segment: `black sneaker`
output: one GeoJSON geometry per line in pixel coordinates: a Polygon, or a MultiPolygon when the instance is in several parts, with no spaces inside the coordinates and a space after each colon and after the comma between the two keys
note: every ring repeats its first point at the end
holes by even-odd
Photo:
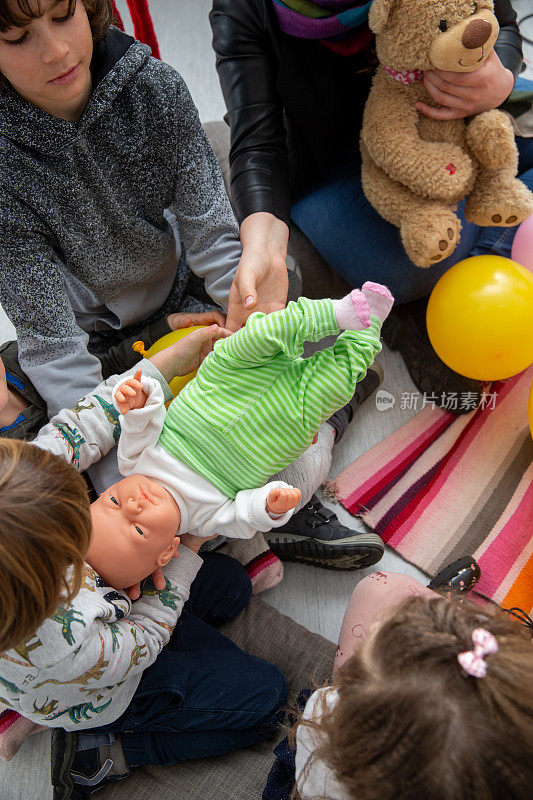
{"type": "Polygon", "coordinates": [[[428,584],[428,588],[435,590],[441,589],[450,590],[455,590],[464,593],[470,592],[479,579],[481,574],[479,566],[472,556],[464,556],[441,569],[432,579],[428,584]]]}
{"type": "Polygon", "coordinates": [[[346,431],[348,426],[352,420],[355,412],[362,404],[365,400],[375,392],[383,381],[383,371],[380,365],[374,363],[367,371],[365,378],[356,385],[356,390],[352,398],[344,407],[340,409],[331,416],[328,421],[335,430],[335,435],[334,444],[338,443],[346,431]]]}
{"type": "Polygon", "coordinates": [[[112,781],[123,780],[129,776],[130,770],[125,760],[119,738],[112,744],[101,745],[93,748],[78,751],[78,735],[58,728],[53,730],[51,749],[51,780],[53,788],[53,800],[80,800],[90,796],[112,781]]]}
{"type": "Polygon", "coordinates": [[[353,570],[377,564],[384,554],[384,545],[379,535],[372,532],[358,532],[344,526],[332,511],[322,505],[317,496],[313,495],[309,503],[298,512],[283,526],[264,533],[271,550],[282,560],[300,562],[337,570],[353,570]]]}
{"type": "Polygon", "coordinates": [[[429,340],[425,323],[425,311],[427,307],[427,298],[393,307],[382,327],[382,338],[389,348],[400,352],[410,375],[414,383],[421,393],[434,396],[436,404],[456,414],[467,413],[481,401],[483,386],[479,381],[462,376],[451,369],[438,357],[429,340]],[[450,396],[459,399],[456,405],[448,407],[450,396]],[[469,403],[460,403],[463,394],[468,394],[469,403]]]}

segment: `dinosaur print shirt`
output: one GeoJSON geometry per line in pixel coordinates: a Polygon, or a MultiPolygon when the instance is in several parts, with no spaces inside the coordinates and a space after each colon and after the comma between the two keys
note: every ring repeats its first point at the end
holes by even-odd
{"type": "Polygon", "coordinates": [[[107,585],[90,566],[86,565],[82,587],[70,606],[61,607],[41,625],[33,636],[0,656],[0,703],[39,724],[69,730],[93,728],[113,722],[126,710],[140,681],[143,671],[153,663],[168,640],[189,594],[190,585],[202,563],[201,558],[183,545],[178,558],[172,560],[164,569],[166,585],[164,590],[157,591],[151,579],[145,581],[141,597],[133,603],[123,591],[118,591],[107,585]]]}
{"type": "MultiPolygon", "coordinates": [[[[39,724],[71,730],[92,728],[113,722],[126,710],[140,681],[143,671],[154,662],[162,648],[166,644],[189,595],[190,587],[202,563],[201,557],[182,545],[179,556],[163,568],[166,584],[164,590],[158,591],[150,579],[144,582],[142,596],[133,603],[124,592],[108,586],[90,566],[86,565],[82,587],[70,605],[61,607],[39,627],[33,636],[0,656],[0,711],[6,706],[39,724]]],[[[113,388],[136,371],[134,367],[122,375],[109,378],[70,409],[59,412],[40,432],[32,444],[54,452],[81,470],[96,462],[115,445],[120,435],[119,416],[112,403],[113,388]]],[[[142,369],[159,381],[166,399],[171,397],[170,390],[158,370],[146,359],[142,369]]]]}

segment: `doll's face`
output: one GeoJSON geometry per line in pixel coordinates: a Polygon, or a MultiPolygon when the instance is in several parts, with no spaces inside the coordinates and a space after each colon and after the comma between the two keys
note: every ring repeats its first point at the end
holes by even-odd
{"type": "Polygon", "coordinates": [[[181,519],[177,504],[167,490],[159,484],[141,475],[132,475],[111,486],[91,505],[92,531],[91,541],[86,560],[108,584],[118,589],[129,587],[149,575],[157,568],[167,563],[174,554],[179,541],[176,537],[181,519]]]}

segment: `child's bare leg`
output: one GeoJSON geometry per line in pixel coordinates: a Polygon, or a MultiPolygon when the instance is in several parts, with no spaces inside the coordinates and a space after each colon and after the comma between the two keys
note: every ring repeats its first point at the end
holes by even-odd
{"type": "Polygon", "coordinates": [[[342,625],[335,659],[334,670],[338,669],[354,653],[361,642],[366,636],[373,623],[378,622],[385,616],[390,609],[398,605],[412,596],[439,597],[436,593],[424,586],[417,580],[407,575],[389,572],[376,571],[359,582],[356,586],[348,603],[342,625]]]}

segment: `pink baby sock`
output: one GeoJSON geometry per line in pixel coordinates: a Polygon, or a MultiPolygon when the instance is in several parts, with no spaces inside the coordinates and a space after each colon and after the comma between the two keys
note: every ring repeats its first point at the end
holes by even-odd
{"type": "Polygon", "coordinates": [[[339,300],[333,300],[335,316],[340,329],[349,330],[362,330],[368,328],[371,323],[371,316],[377,316],[382,322],[386,318],[393,304],[394,300],[386,286],[371,282],[365,282],[361,290],[355,289],[348,295],[339,300]]]}
{"type": "Polygon", "coordinates": [[[386,286],[368,281],[362,285],[362,291],[369,305],[371,316],[377,316],[383,322],[389,314],[394,302],[394,298],[386,286]]]}
{"type": "Polygon", "coordinates": [[[334,312],[339,329],[344,330],[362,330],[368,328],[371,324],[369,304],[362,291],[358,289],[354,289],[351,293],[339,300],[333,300],[334,312]]]}

